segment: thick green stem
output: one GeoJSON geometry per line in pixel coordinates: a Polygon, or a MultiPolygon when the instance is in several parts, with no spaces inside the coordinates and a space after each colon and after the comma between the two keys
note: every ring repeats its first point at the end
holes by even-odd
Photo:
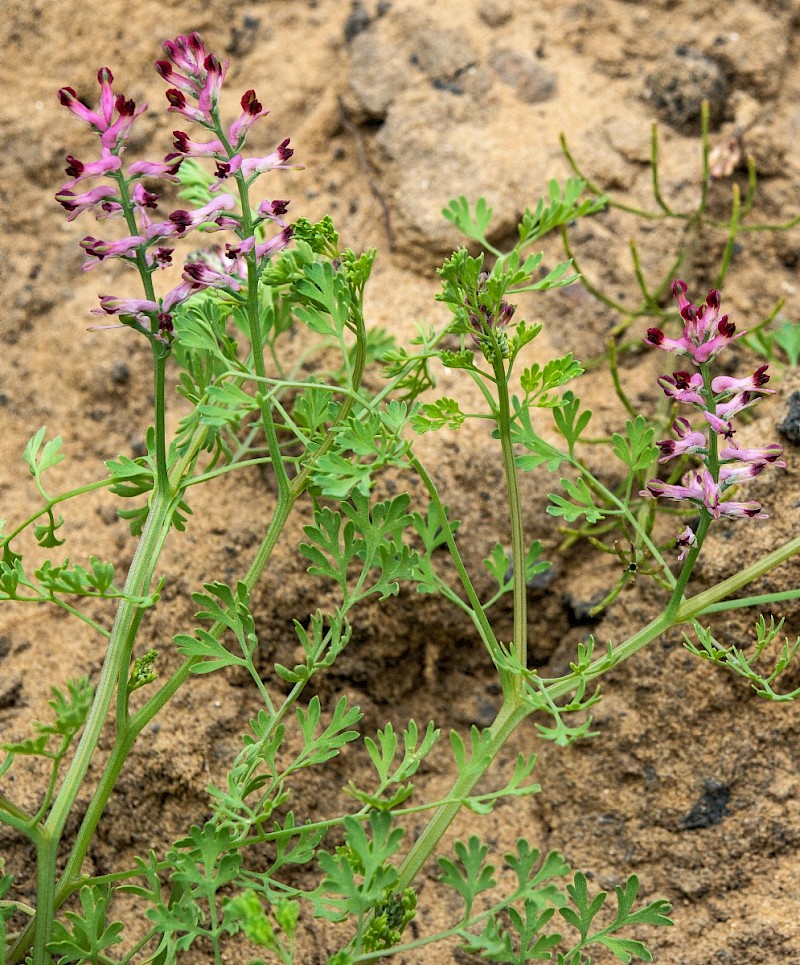
{"type": "MultiPolygon", "coordinates": [[[[498,388],[498,418],[497,423],[501,446],[503,464],[507,487],[511,530],[511,542],[513,577],[513,598],[514,604],[513,649],[520,666],[527,667],[527,592],[525,566],[526,556],[521,504],[515,459],[511,439],[508,385],[502,360],[497,360],[493,365],[498,388]]],[[[518,677],[513,677],[510,684],[518,695],[521,682],[518,677]]]]}
{"type": "MultiPolygon", "coordinates": [[[[45,948],[53,923],[55,886],[54,878],[56,858],[63,829],[82,785],[105,723],[118,681],[124,686],[135,632],[141,615],[140,608],[124,599],[119,606],[94,699],[73,759],[47,819],[42,826],[41,839],[37,844],[37,860],[50,869],[51,883],[46,885],[46,875],[43,871],[38,874],[37,915],[35,925],[35,965],[44,965],[50,960],[45,948]]],[[[174,501],[156,491],[125,585],[126,595],[145,596],[151,584],[154,567],[170,528],[174,501]]],[[[33,926],[29,925],[19,938],[12,953],[11,962],[19,961],[30,944],[33,926]]]]}
{"type": "Polygon", "coordinates": [[[532,711],[525,704],[505,702],[490,729],[490,740],[485,751],[477,761],[473,758],[463,773],[458,776],[448,795],[448,803],[440,807],[424,829],[399,868],[396,890],[400,892],[412,885],[417,875],[463,806],[464,801],[487,771],[491,763],[524,718],[532,711]]]}
{"type": "Polygon", "coordinates": [[[55,880],[58,842],[45,834],[37,833],[35,840],[37,861],[37,914],[35,922],[33,965],[48,965],[51,959],[46,947],[48,941],[50,941],[55,903],[55,880]]]}
{"type": "Polygon", "coordinates": [[[155,340],[152,343],[154,367],[154,420],[156,452],[156,469],[155,490],[165,496],[169,495],[169,485],[166,446],[165,414],[166,410],[165,395],[165,380],[166,362],[170,349],[155,340]]]}

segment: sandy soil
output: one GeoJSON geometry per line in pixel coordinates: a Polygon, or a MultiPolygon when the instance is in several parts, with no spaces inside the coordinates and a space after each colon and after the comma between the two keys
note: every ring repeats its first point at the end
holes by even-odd
{"type": "MultiPolygon", "coordinates": [[[[350,5],[342,0],[277,0],[258,2],[3,0],[0,117],[3,133],[4,350],[0,354],[2,515],[16,521],[36,506],[36,493],[18,457],[40,424],[64,436],[67,459],[56,474],[63,489],[95,479],[103,459],[137,451],[147,426],[148,350],[129,333],[86,332],[97,293],[118,290],[129,276],[112,267],[81,276],[78,239],[93,229],[86,219],[68,225],[52,197],[61,182],[64,154],[87,150],[91,137],[56,104],[55,89],[66,84],[94,98],[96,69],[107,64],[128,96],[152,106],[130,151],[155,156],[171,127],[153,65],[163,39],[194,30],[232,59],[231,92],[253,86],[272,112],[263,144],[289,136],[306,171],[276,175],[277,196],[293,198],[294,216],[332,214],[347,244],[381,250],[368,303],[371,320],[405,340],[418,320],[442,318],[434,267],[459,239],[439,210],[454,195],[485,196],[496,210],[501,241],[523,209],[569,172],[558,145],[561,130],[586,173],[621,199],[653,210],[648,163],[651,121],[661,123],[663,194],[682,211],[697,201],[699,98],[711,98],[714,145],[742,140],[762,175],[752,221],[783,221],[800,211],[795,143],[800,130],[797,1],[658,0],[654,2],[526,0],[397,0],[350,5]]],[[[500,807],[480,827],[500,854],[522,833],[543,850],[557,849],[606,889],[638,873],[644,897],[671,899],[677,927],[648,935],[656,961],[670,965],[800,963],[800,714],[795,706],[767,705],[746,688],[688,655],[675,632],[609,676],[596,716],[599,737],[565,751],[537,741],[533,727],[523,729],[511,751],[537,749],[541,795],[500,807]]],[[[364,710],[366,731],[411,717],[447,728],[489,723],[499,703],[492,670],[463,618],[441,604],[403,592],[397,601],[363,608],[353,644],[320,686],[328,707],[345,691],[364,710]]],[[[89,873],[107,873],[150,849],[162,850],[208,811],[204,785],[223,774],[258,703],[236,674],[193,679],[135,749],[86,863],[89,873]]],[[[192,625],[190,593],[205,580],[235,578],[249,557],[275,495],[267,479],[257,473],[229,477],[197,498],[188,532],[171,540],[165,554],[166,606],[148,620],[147,635],[155,644],[192,625]]],[[[657,612],[658,600],[643,582],[621,596],[598,624],[581,615],[616,582],[620,563],[582,546],[555,558],[555,578],[531,595],[531,651],[543,673],[558,674],[587,634],[618,641],[657,612]]],[[[0,735],[18,739],[45,713],[51,686],[79,673],[98,675],[103,653],[87,628],[45,610],[4,607],[0,632],[0,735]]],[[[421,449],[462,526],[464,553],[474,573],[495,541],[508,539],[498,463],[487,435],[472,427],[422,441],[421,449]]],[[[636,238],[647,278],[662,277],[689,229],[610,212],[580,226],[572,240],[583,271],[607,294],[633,307],[639,299],[627,241],[636,238]]],[[[796,273],[800,231],[741,235],[724,295],[737,323],[750,327],[784,297],[787,318],[800,318],[796,273]]],[[[768,505],[772,521],[721,524],[697,573],[697,586],[716,581],[795,533],[797,447],[784,438],[790,468],[751,490],[768,505]]],[[[295,647],[291,620],[315,610],[327,590],[306,576],[294,543],[303,521],[298,516],[255,598],[266,671],[295,647]]],[[[596,357],[620,316],[577,288],[522,306],[546,327],[540,350],[596,357]]],[[[69,507],[70,556],[77,562],[94,552],[124,568],[135,546],[105,495],[69,507]]],[[[367,765],[364,752],[354,748],[295,804],[301,818],[320,818],[340,803],[335,790],[367,765]]],[[[726,235],[710,228],[693,239],[682,273],[695,293],[708,286],[726,235]]],[[[800,379],[790,370],[741,436],[772,441],[800,379]]],[[[657,402],[656,361],[635,352],[623,357],[621,377],[631,398],[648,413],[657,402]]],[[[526,527],[554,553],[560,536],[545,513],[547,478],[526,478],[526,527]]],[[[595,434],[614,431],[625,421],[606,377],[597,374],[580,391],[595,404],[595,434]]],[[[420,930],[449,923],[452,909],[432,899],[433,870],[420,893],[420,930]]],[[[31,853],[0,829],[0,850],[31,893],[31,853]]],[[[441,795],[448,781],[444,749],[419,776],[421,794],[441,795]]],[[[712,186],[711,211],[724,218],[733,185],[747,183],[740,166],[712,186]]],[[[744,644],[753,634],[748,619],[732,613],[715,625],[724,640],[744,644]]],[[[323,962],[333,940],[323,929],[303,935],[308,963],[323,962]]],[[[466,962],[474,959],[445,946],[404,962],[466,962]]],[[[763,591],[795,585],[797,562],[763,580],[763,591]]],[[[798,607],[776,609],[792,639],[800,630],[798,607]]],[[[449,370],[441,378],[442,393],[470,399],[449,370]]],[[[36,793],[23,774],[13,792],[23,803],[36,793]]],[[[471,814],[454,830],[460,837],[480,828],[471,814]]],[[[233,947],[227,960],[246,963],[248,952],[233,947]]]]}

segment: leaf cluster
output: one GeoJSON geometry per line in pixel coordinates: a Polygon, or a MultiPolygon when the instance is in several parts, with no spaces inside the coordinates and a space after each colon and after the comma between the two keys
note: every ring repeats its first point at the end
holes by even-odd
{"type": "Polygon", "coordinates": [[[684,645],[694,655],[723,667],[749,681],[753,689],[759,696],[774,702],[790,702],[800,697],[800,687],[783,693],[776,691],[773,686],[790,667],[800,651],[800,636],[791,644],[785,636],[771,671],[763,673],[755,667],[766,652],[778,639],[784,623],[784,617],[776,623],[773,616],[768,622],[762,613],[756,622],[756,640],[752,652],[748,654],[741,648],[734,646],[724,646],[716,640],[710,629],[695,625],[699,647],[684,633],[684,645]]]}
{"type": "Polygon", "coordinates": [[[475,835],[466,842],[455,842],[455,860],[441,856],[442,882],[457,892],[465,906],[459,931],[466,951],[492,961],[521,965],[529,961],[557,962],[561,965],[589,965],[583,951],[593,945],[605,946],[620,962],[629,963],[633,958],[652,962],[652,956],[642,942],[619,934],[623,930],[640,924],[671,925],[668,902],[659,900],[633,911],[639,885],[636,876],[629,877],[624,887],[616,886],[617,911],[612,921],[604,927],[592,928],[608,896],[603,891],[589,899],[587,877],[578,871],[564,890],[556,880],[570,873],[570,868],[559,853],[551,852],[544,858],[523,839],[518,840],[516,852],[505,854],[506,867],[515,875],[516,883],[507,898],[490,903],[484,910],[476,911],[476,900],[482,895],[488,895],[498,886],[494,866],[487,861],[488,849],[475,835]],[[579,941],[571,942],[561,931],[552,929],[557,915],[580,934],[579,941]]]}

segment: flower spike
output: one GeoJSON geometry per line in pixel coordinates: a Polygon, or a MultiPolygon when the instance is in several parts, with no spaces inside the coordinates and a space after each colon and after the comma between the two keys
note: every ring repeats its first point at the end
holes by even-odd
{"type": "MultiPolygon", "coordinates": [[[[691,502],[708,515],[704,518],[768,518],[758,502],[735,502],[723,498],[727,489],[757,477],[770,466],[785,468],[781,447],[775,444],[753,448],[739,448],[733,442],[733,420],[740,412],[757,404],[764,395],[774,393],[765,385],[769,380],[766,365],[761,365],[750,377],[711,376],[708,363],[731,342],[746,333],[737,331],[727,314],[721,314],[721,296],[718,290],[709,291],[704,304],[697,306],[688,300],[686,283],[676,279],[671,287],[684,327],[680,338],[668,338],[659,328],[649,328],[644,340],[648,345],[689,357],[699,370],[693,373],[681,370],[657,379],[666,396],[674,401],[691,405],[700,410],[710,432],[709,436],[693,427],[686,418],[677,418],[672,426],[677,439],[659,440],[660,464],[691,453],[702,462],[701,467],[688,473],[678,485],[657,479],[650,480],[639,495],[691,502]]],[[[695,535],[688,527],[676,537],[676,546],[682,548],[678,558],[682,562],[698,544],[695,535]]]]}

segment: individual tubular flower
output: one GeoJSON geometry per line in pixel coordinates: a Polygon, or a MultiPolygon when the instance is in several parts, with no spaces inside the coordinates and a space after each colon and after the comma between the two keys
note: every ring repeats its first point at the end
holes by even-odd
{"type": "Polygon", "coordinates": [[[242,113],[230,127],[228,133],[228,139],[236,148],[243,142],[248,131],[257,120],[267,115],[269,111],[263,108],[257,98],[254,90],[250,89],[241,98],[242,113]]]}
{"type": "Polygon", "coordinates": [[[707,440],[704,433],[692,430],[691,424],[684,418],[679,418],[673,424],[673,428],[679,440],[660,440],[657,444],[663,456],[658,461],[662,463],[687,453],[694,453],[705,450],[707,446],[707,440]]]}
{"type": "Polygon", "coordinates": [[[92,209],[104,202],[114,201],[118,197],[118,193],[114,185],[103,185],[81,194],[75,194],[71,191],[62,189],[56,196],[56,200],[69,212],[68,222],[74,220],[79,214],[92,209]]]}
{"type": "Polygon", "coordinates": [[[241,163],[241,169],[244,176],[249,178],[256,174],[264,173],[269,170],[286,169],[302,169],[301,165],[285,163],[294,155],[293,149],[289,148],[290,139],[286,138],[281,142],[276,150],[269,155],[259,158],[244,158],[241,163]]]}
{"type": "Polygon", "coordinates": [[[120,169],[122,163],[120,157],[104,150],[102,157],[95,162],[83,163],[70,154],[66,158],[67,166],[65,170],[71,180],[62,187],[62,191],[72,190],[75,186],[84,180],[95,177],[107,175],[120,169]]]}
{"type": "Polygon", "coordinates": [[[154,177],[174,183],[179,183],[177,173],[184,158],[178,153],[168,153],[163,162],[154,162],[142,161],[136,162],[129,166],[127,170],[129,175],[146,176],[154,177]]]}
{"type": "Polygon", "coordinates": [[[699,373],[691,374],[685,371],[675,371],[672,376],[662,376],[657,379],[666,396],[680,402],[703,406],[705,402],[699,392],[703,387],[703,376],[699,373]]]}
{"type": "Polygon", "coordinates": [[[771,444],[762,448],[739,448],[734,446],[723,449],[720,453],[720,460],[736,460],[746,462],[764,462],[786,469],[786,463],[779,459],[783,451],[782,446],[775,444],[771,444]]]}
{"type": "Polygon", "coordinates": [[[181,237],[189,231],[213,222],[221,211],[231,211],[236,208],[236,200],[230,194],[222,194],[213,199],[205,205],[192,211],[180,209],[171,212],[166,221],[151,224],[148,228],[146,234],[149,240],[155,237],[181,237]]]}
{"type": "Polygon", "coordinates": [[[716,433],[728,439],[732,438],[733,431],[731,419],[745,409],[754,405],[759,401],[759,397],[747,392],[743,392],[726,402],[721,402],[716,404],[713,412],[706,410],[703,414],[716,433]]]}
{"type": "Polygon", "coordinates": [[[774,390],[765,388],[764,387],[771,377],[765,373],[768,367],[766,364],[759,367],[752,376],[742,379],[737,379],[725,376],[719,376],[713,379],[711,383],[712,391],[716,394],[720,394],[732,392],[743,392],[767,394],[774,394],[774,390]]]}
{"type": "Polygon", "coordinates": [[[675,537],[676,546],[682,548],[678,558],[678,562],[682,562],[686,557],[691,549],[697,542],[694,531],[687,525],[684,530],[675,537]]]}
{"type": "Polygon", "coordinates": [[[115,242],[105,241],[87,235],[78,243],[90,257],[82,266],[84,271],[93,269],[98,262],[110,258],[117,258],[130,259],[134,250],[146,240],[143,236],[131,236],[115,242]],[[93,263],[92,258],[98,259],[93,263]]]}
{"type": "MultiPolygon", "coordinates": [[[[785,467],[780,446],[772,444],[759,448],[740,448],[734,444],[733,418],[774,390],[764,388],[769,379],[766,365],[760,366],[750,377],[739,379],[727,376],[712,377],[708,363],[722,349],[739,335],[726,315],[720,313],[720,292],[710,290],[704,305],[697,307],[687,300],[685,283],[676,280],[672,287],[684,325],[682,337],[668,340],[659,329],[649,329],[645,341],[652,346],[688,355],[701,371],[693,373],[681,370],[657,379],[667,398],[699,408],[710,431],[709,435],[693,428],[689,420],[680,417],[672,424],[677,439],[659,440],[660,463],[691,453],[703,464],[684,476],[680,484],[668,483],[658,479],[650,480],[640,495],[693,503],[712,518],[768,518],[757,501],[739,502],[724,498],[728,489],[758,476],[770,466],[785,467]]],[[[697,543],[693,532],[688,527],[675,538],[680,549],[679,561],[683,561],[697,543]]]]}

